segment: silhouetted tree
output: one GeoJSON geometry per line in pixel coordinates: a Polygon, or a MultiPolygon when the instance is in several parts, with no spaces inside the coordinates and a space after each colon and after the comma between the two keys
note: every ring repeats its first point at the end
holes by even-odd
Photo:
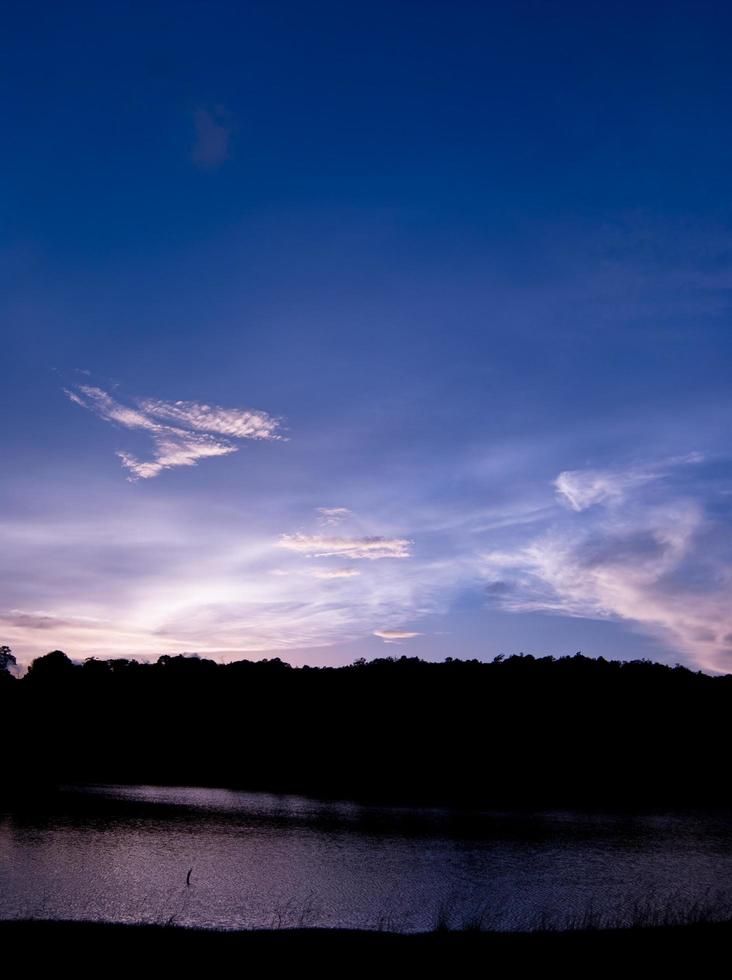
{"type": "Polygon", "coordinates": [[[24,732],[22,755],[17,752],[22,778],[44,784],[77,781],[205,784],[368,799],[446,802],[482,806],[677,805],[727,804],[730,800],[726,753],[728,721],[732,707],[732,676],[717,677],[646,661],[611,661],[583,656],[508,656],[488,662],[450,658],[442,663],[388,656],[343,667],[294,668],[279,659],[220,664],[196,656],[166,655],[153,664],[128,659],[90,660],[78,667],[60,650],[35,660],[25,678],[17,680],[0,671],[0,715],[8,728],[24,732]]]}
{"type": "Polygon", "coordinates": [[[0,648],[0,687],[5,688],[14,687],[16,683],[16,679],[12,671],[16,664],[16,660],[11,651],[10,647],[3,645],[0,648]]]}
{"type": "Polygon", "coordinates": [[[17,663],[16,659],[12,653],[10,647],[3,644],[0,648],[0,673],[10,673],[17,663]]]}
{"type": "Polygon", "coordinates": [[[32,662],[28,670],[27,679],[29,683],[51,683],[59,681],[70,680],[72,675],[77,669],[65,653],[59,650],[54,650],[32,662]]]}

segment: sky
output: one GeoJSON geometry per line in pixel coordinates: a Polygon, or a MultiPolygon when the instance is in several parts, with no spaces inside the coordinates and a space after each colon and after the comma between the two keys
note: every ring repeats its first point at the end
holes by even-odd
{"type": "Polygon", "coordinates": [[[3,370],[0,391],[0,642],[11,646],[21,665],[56,647],[75,658],[195,653],[223,661],[278,656],[294,664],[337,665],[379,656],[491,658],[516,653],[644,658],[715,672],[732,671],[732,126],[732,7],[723,3],[422,2],[54,3],[9,1],[0,38],[0,323],[3,370]]]}

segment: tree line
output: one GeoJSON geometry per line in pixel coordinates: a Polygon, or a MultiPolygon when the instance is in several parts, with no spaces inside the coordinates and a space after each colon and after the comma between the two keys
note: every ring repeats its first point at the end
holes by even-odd
{"type": "Polygon", "coordinates": [[[222,786],[368,800],[445,803],[470,806],[723,806],[728,804],[727,741],[732,695],[732,675],[714,676],[644,660],[620,661],[582,656],[508,656],[488,662],[448,658],[438,664],[413,657],[386,657],[339,667],[292,667],[278,658],[221,664],[195,656],[162,656],[155,662],[91,658],[77,665],[58,649],[34,661],[22,679],[12,677],[13,653],[5,646],[0,654],[0,710],[7,736],[2,791],[13,793],[40,792],[64,782],[113,782],[222,786]]]}

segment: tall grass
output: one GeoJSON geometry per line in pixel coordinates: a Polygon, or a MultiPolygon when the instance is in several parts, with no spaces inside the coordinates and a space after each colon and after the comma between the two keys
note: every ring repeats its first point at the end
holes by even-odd
{"type": "Polygon", "coordinates": [[[630,902],[619,909],[597,909],[591,901],[583,910],[562,915],[545,910],[539,914],[534,923],[522,929],[507,929],[502,911],[483,905],[474,910],[459,912],[443,901],[437,906],[431,932],[513,931],[528,932],[581,932],[602,930],[663,928],[701,925],[732,920],[732,903],[728,895],[722,893],[669,904],[650,896],[646,900],[630,902]]]}

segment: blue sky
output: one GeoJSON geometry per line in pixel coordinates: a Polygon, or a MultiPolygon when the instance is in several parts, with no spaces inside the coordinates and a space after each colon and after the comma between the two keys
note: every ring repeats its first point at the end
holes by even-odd
{"type": "Polygon", "coordinates": [[[0,155],[0,324],[3,353],[0,509],[0,636],[24,662],[58,645],[74,657],[198,652],[223,659],[280,655],[294,663],[335,664],[382,654],[485,657],[515,652],[645,657],[723,671],[732,665],[730,418],[732,256],[731,13],[727,4],[459,3],[160,3],[8,4],[0,44],[3,151],[0,155]]]}

